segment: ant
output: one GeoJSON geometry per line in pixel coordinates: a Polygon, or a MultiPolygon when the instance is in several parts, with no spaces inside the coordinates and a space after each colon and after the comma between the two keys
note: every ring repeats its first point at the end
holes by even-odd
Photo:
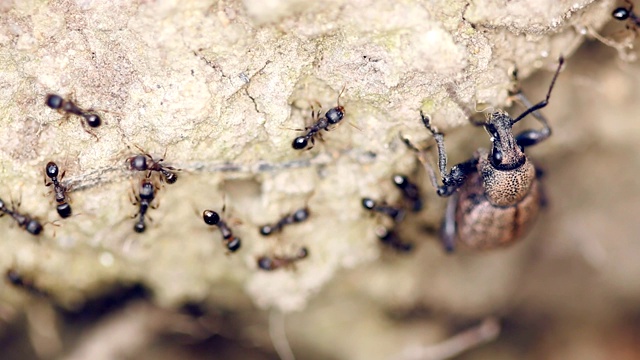
{"type": "MultiPolygon", "coordinates": [[[[72,100],[66,100],[60,96],[55,94],[47,94],[45,102],[46,106],[65,114],[72,114],[80,116],[84,118],[88,126],[92,128],[96,128],[100,126],[102,122],[100,116],[92,112],[92,110],[84,110],[76,105],[72,100]]],[[[85,123],[83,122],[83,126],[86,132],[97,138],[95,134],[85,127],[85,123]]]]}
{"type": "Polygon", "coordinates": [[[381,242],[386,245],[400,252],[410,252],[413,248],[413,244],[404,242],[400,239],[394,229],[390,230],[383,227],[376,228],[376,234],[381,242]]]}
{"type": "Polygon", "coordinates": [[[149,179],[146,178],[141,181],[139,191],[135,201],[133,205],[139,205],[139,212],[132,217],[139,216],[138,220],[134,226],[134,230],[138,233],[142,233],[146,230],[145,217],[146,213],[151,206],[151,204],[155,197],[155,193],[156,187],[149,179]]]}
{"type": "Polygon", "coordinates": [[[5,275],[7,280],[13,285],[21,288],[25,290],[34,295],[41,296],[47,296],[46,292],[43,291],[37,288],[33,282],[24,278],[17,270],[13,269],[8,269],[5,275]]]}
{"type": "Polygon", "coordinates": [[[303,222],[308,218],[309,214],[309,210],[305,207],[296,211],[293,213],[286,216],[273,225],[265,225],[260,228],[260,233],[264,236],[268,236],[276,232],[281,231],[284,226],[295,223],[303,222]]]}
{"type": "Polygon", "coordinates": [[[266,271],[271,271],[279,269],[284,267],[293,265],[296,262],[308,257],[308,251],[306,247],[302,247],[295,256],[289,257],[281,257],[275,256],[271,257],[267,256],[262,256],[257,259],[257,263],[259,268],[266,271]]]}
{"type": "Polygon", "coordinates": [[[398,223],[404,219],[405,211],[402,209],[396,208],[386,204],[387,203],[378,204],[376,201],[369,198],[362,198],[362,204],[364,208],[373,212],[377,212],[390,217],[394,222],[398,223]]]}
{"type": "Polygon", "coordinates": [[[634,32],[637,27],[640,27],[640,19],[633,11],[634,6],[632,2],[628,0],[624,1],[628,4],[628,8],[623,7],[619,7],[615,9],[612,13],[612,17],[620,21],[624,21],[629,20],[634,26],[634,32]]]}
{"type": "Polygon", "coordinates": [[[411,211],[416,212],[421,211],[423,207],[423,203],[421,199],[419,188],[415,184],[411,183],[407,177],[403,175],[395,174],[392,179],[395,185],[401,190],[406,202],[410,204],[411,211]]]}
{"type": "Polygon", "coordinates": [[[72,209],[67,201],[67,197],[66,193],[68,192],[69,188],[65,186],[60,183],[65,174],[63,171],[59,178],[58,177],[59,169],[56,163],[51,161],[46,164],[45,169],[46,176],[50,178],[50,182],[45,181],[45,186],[49,186],[53,185],[55,194],[55,199],[58,204],[56,208],[59,215],[63,218],[69,217],[72,213],[72,209]]]}
{"type": "Polygon", "coordinates": [[[143,154],[136,155],[128,158],[127,160],[130,170],[143,171],[149,171],[146,177],[150,177],[152,171],[156,171],[160,173],[168,184],[172,184],[177,181],[178,175],[174,172],[179,170],[170,166],[166,166],[162,165],[166,151],[162,159],[156,160],[149,154],[145,152],[140,148],[138,147],[139,150],[143,152],[143,154]]]}
{"type": "Polygon", "coordinates": [[[345,110],[343,106],[340,105],[340,97],[344,91],[345,87],[343,87],[337,98],[337,106],[329,110],[325,113],[324,117],[320,117],[320,109],[316,112],[312,110],[312,117],[315,121],[315,123],[309,127],[305,128],[307,134],[295,138],[292,144],[292,147],[297,150],[301,150],[307,148],[309,141],[311,141],[311,146],[309,149],[313,148],[315,141],[315,135],[322,135],[318,132],[322,130],[329,131],[329,127],[338,123],[343,119],[345,110]]]}
{"type": "Polygon", "coordinates": [[[230,252],[234,252],[238,250],[241,246],[241,241],[238,237],[234,237],[233,233],[225,221],[221,219],[220,215],[216,212],[211,210],[203,210],[203,219],[206,224],[213,226],[217,226],[220,230],[223,237],[223,241],[225,245],[230,252]]]}
{"type": "Polygon", "coordinates": [[[18,224],[18,226],[22,227],[28,232],[33,235],[38,235],[42,232],[43,228],[42,224],[37,220],[26,215],[21,214],[17,212],[16,207],[17,206],[13,206],[12,209],[9,209],[4,201],[0,198],[0,213],[1,211],[0,217],[6,214],[10,215],[18,224]]]}

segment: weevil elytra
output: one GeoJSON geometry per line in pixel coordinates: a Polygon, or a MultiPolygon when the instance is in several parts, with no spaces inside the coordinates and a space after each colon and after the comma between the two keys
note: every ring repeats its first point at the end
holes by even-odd
{"type": "Polygon", "coordinates": [[[476,151],[471,159],[454,166],[447,172],[447,156],[444,145],[444,136],[433,127],[429,117],[421,113],[423,124],[432,134],[436,142],[438,154],[438,165],[442,180],[442,185],[438,185],[434,170],[424,161],[438,195],[449,198],[441,231],[441,239],[446,252],[452,252],[458,244],[474,249],[490,249],[511,244],[523,236],[535,220],[539,212],[543,198],[541,184],[533,164],[524,154],[524,149],[544,141],[551,135],[551,129],[545,117],[537,111],[547,106],[553,87],[564,62],[562,56],[545,98],[534,106],[520,92],[514,95],[528,108],[514,120],[503,110],[494,111],[482,125],[491,136],[492,146],[491,150],[481,148],[476,151]],[[512,129],[513,125],[531,114],[544,126],[541,130],[526,130],[514,136],[512,129]]]}

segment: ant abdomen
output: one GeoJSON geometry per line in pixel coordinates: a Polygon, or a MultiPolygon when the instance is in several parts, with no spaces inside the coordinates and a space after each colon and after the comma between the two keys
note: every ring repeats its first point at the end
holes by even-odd
{"type": "Polygon", "coordinates": [[[300,137],[295,138],[292,144],[292,147],[297,150],[300,150],[306,148],[308,144],[308,141],[306,137],[304,136],[298,136],[300,137]]]}

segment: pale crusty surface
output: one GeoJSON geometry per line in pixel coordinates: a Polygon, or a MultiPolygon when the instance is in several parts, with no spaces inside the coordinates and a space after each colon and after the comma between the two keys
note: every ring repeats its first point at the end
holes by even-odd
{"type": "MultiPolygon", "coordinates": [[[[411,173],[418,167],[414,157],[399,140],[400,132],[418,144],[429,137],[419,120],[418,109],[430,114],[441,131],[468,124],[459,102],[471,109],[476,102],[499,107],[504,105],[509,85],[509,69],[516,63],[522,78],[539,68],[553,69],[560,53],[568,56],[585,39],[580,30],[586,26],[597,28],[607,20],[612,1],[544,1],[531,12],[522,9],[528,2],[479,1],[466,8],[467,1],[439,1],[422,2],[336,1],[323,4],[281,0],[273,10],[252,1],[128,2],[17,2],[3,6],[0,21],[0,178],[2,199],[22,197],[22,210],[49,222],[58,218],[43,182],[44,164],[53,159],[66,171],[65,180],[77,189],[70,195],[76,216],[61,222],[59,227],[48,225],[38,242],[4,217],[0,219],[0,268],[16,267],[65,304],[76,304],[116,281],[142,282],[153,290],[157,303],[174,307],[188,300],[241,310],[254,306],[290,311],[303,309],[329,281],[378,261],[382,252],[373,230],[378,221],[360,208],[363,195],[393,202],[399,195],[390,180],[394,172],[411,173]],[[136,152],[135,143],[158,158],[167,150],[166,162],[183,170],[177,183],[163,186],[158,193],[159,207],[148,212],[154,218],[145,234],[134,234],[130,217],[138,210],[128,200],[135,177],[124,168],[124,159],[136,152]],[[310,116],[310,104],[318,100],[325,111],[336,103],[337,93],[346,85],[341,101],[347,114],[343,123],[309,151],[293,151],[291,143],[310,116]],[[79,106],[102,109],[106,125],[96,130],[99,142],[84,131],[76,117],[63,122],[60,115],[44,106],[44,95],[50,92],[74,96],[79,106]],[[206,207],[220,212],[224,202],[235,233],[244,240],[239,253],[226,255],[218,232],[202,223],[201,213],[206,207]],[[293,270],[267,273],[256,270],[257,255],[293,253],[305,245],[311,255],[293,270]],[[305,205],[312,211],[308,221],[285,230],[277,239],[260,238],[257,227],[305,205]]],[[[429,241],[420,242],[416,256],[394,268],[381,266],[362,278],[349,280],[382,303],[415,301],[464,314],[482,314],[510,302],[508,291],[516,284],[524,247],[470,259],[462,266],[478,267],[476,286],[455,288],[445,285],[468,274],[445,259],[433,236],[429,241]],[[396,276],[425,266],[430,267],[429,276],[396,276]],[[492,290],[480,287],[481,279],[491,279],[492,290]]],[[[442,213],[422,171],[417,169],[428,209],[420,220],[436,225],[442,213]]],[[[1,283],[0,298],[16,307],[24,295],[1,283]]],[[[467,140],[446,142],[452,156],[462,158],[471,153],[457,147],[467,140]]],[[[393,345],[391,339],[379,346],[393,345]]]]}

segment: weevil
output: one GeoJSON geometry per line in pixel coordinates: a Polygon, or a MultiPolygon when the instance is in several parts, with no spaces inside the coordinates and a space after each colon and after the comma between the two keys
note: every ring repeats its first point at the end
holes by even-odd
{"type": "Polygon", "coordinates": [[[469,248],[481,250],[491,249],[512,244],[526,233],[538,215],[543,200],[542,187],[534,165],[525,155],[524,148],[538,144],[551,136],[551,129],[546,118],[538,111],[548,105],[550,95],[565,59],[560,57],[558,66],[547,92],[545,99],[533,106],[520,91],[515,95],[528,108],[514,120],[506,111],[496,110],[487,116],[487,121],[482,124],[491,137],[492,146],[490,150],[479,148],[470,159],[454,166],[447,173],[447,157],[444,144],[444,135],[431,125],[431,120],[421,112],[422,123],[431,133],[436,143],[438,154],[438,165],[443,185],[438,185],[434,171],[429,164],[425,163],[432,182],[440,197],[449,197],[441,230],[441,240],[446,251],[451,253],[459,243],[469,248]],[[514,136],[512,126],[531,114],[544,126],[541,130],[526,130],[514,136]]]}

